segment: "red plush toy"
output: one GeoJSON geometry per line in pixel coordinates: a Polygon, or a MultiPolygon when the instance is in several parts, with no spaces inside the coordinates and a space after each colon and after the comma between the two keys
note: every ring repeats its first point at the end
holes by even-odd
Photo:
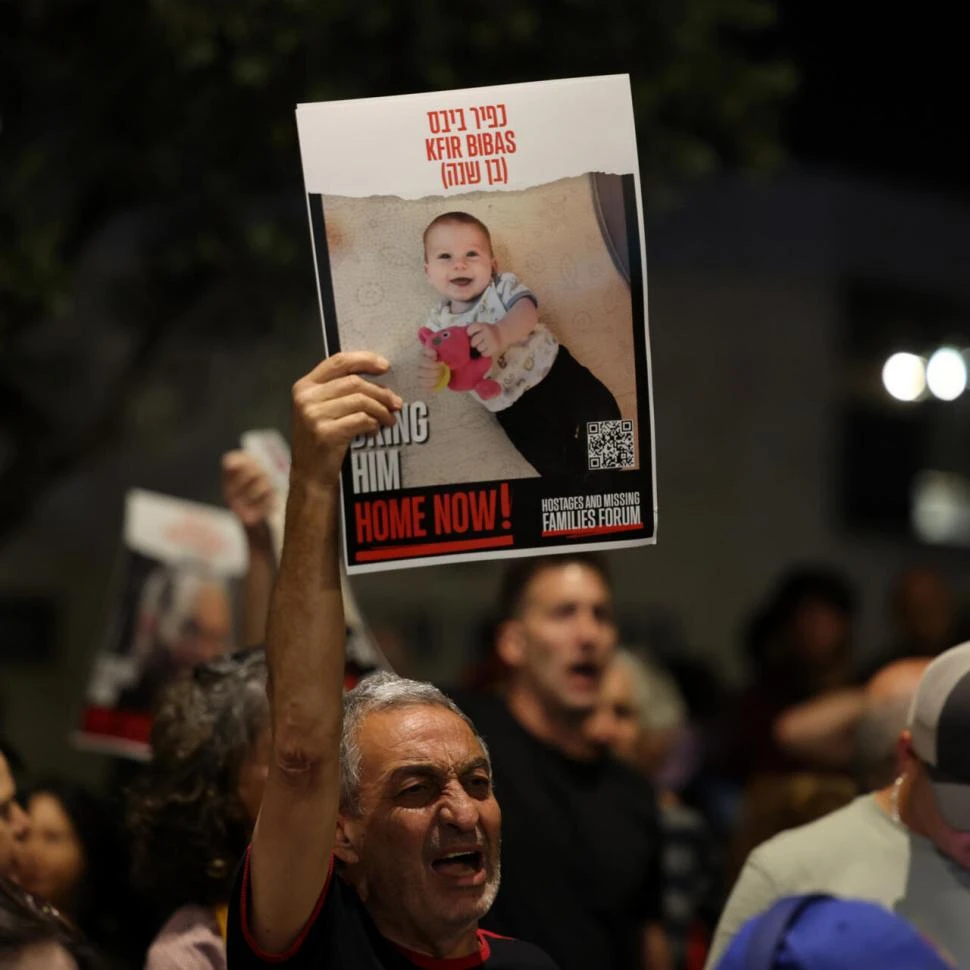
{"type": "Polygon", "coordinates": [[[484,401],[493,398],[501,392],[501,387],[496,381],[485,377],[492,365],[492,358],[483,356],[472,347],[465,327],[451,327],[436,332],[427,327],[421,327],[418,333],[420,342],[435,351],[437,360],[444,365],[444,374],[436,389],[446,386],[453,391],[475,391],[484,401]]]}

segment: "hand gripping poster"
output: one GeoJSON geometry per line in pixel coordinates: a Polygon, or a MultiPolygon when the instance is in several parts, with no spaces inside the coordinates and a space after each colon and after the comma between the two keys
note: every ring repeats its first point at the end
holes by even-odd
{"type": "Polygon", "coordinates": [[[138,758],[148,758],[152,713],[163,688],[175,678],[234,649],[234,626],[238,581],[247,566],[243,531],[230,511],[137,489],[126,494],[122,559],[106,644],[96,657],[83,710],[81,727],[74,737],[77,746],[138,758]]]}
{"type": "Polygon", "coordinates": [[[381,379],[405,400],[395,427],[353,442],[343,473],[343,536],[349,574],[413,565],[653,543],[656,529],[656,493],[641,194],[629,78],[609,76],[297,106],[298,125],[326,353],[366,348],[389,359],[391,370],[381,379]]]}

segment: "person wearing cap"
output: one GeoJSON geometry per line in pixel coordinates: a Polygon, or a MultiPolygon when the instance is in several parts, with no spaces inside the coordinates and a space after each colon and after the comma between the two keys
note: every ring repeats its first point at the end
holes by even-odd
{"type": "Polygon", "coordinates": [[[921,678],[910,710],[907,729],[901,732],[897,746],[898,776],[893,783],[873,793],[860,796],[849,805],[810,824],[777,836],[752,851],[724,909],[705,969],[713,970],[745,922],[783,897],[807,893],[823,893],[875,902],[903,917],[937,947],[953,955],[959,966],[970,966],[970,645],[969,641],[945,652],[929,665],[921,678]]]}
{"type": "Polygon", "coordinates": [[[901,918],[870,902],[837,899],[831,896],[811,894],[782,899],[765,912],[749,921],[737,935],[717,966],[717,970],[858,970],[863,967],[884,970],[951,970],[956,965],[950,962],[901,918]]]}

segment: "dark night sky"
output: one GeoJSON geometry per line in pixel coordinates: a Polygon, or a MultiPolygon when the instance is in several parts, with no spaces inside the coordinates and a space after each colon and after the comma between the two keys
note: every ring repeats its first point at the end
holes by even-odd
{"type": "Polygon", "coordinates": [[[779,0],[779,45],[801,72],[801,85],[789,112],[786,137],[791,153],[801,161],[831,164],[858,174],[930,188],[955,190],[970,197],[970,155],[967,130],[970,102],[970,51],[965,35],[956,27],[961,5],[930,0],[895,5],[854,3],[850,0],[837,4],[822,0],[779,0]]]}

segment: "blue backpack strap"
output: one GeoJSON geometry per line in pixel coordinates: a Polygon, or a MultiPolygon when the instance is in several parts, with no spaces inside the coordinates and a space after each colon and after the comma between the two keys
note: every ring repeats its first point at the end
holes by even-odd
{"type": "Polygon", "coordinates": [[[745,970],[772,970],[776,956],[786,933],[802,912],[816,901],[833,898],[824,894],[808,894],[781,899],[758,918],[745,953],[745,970]]]}

